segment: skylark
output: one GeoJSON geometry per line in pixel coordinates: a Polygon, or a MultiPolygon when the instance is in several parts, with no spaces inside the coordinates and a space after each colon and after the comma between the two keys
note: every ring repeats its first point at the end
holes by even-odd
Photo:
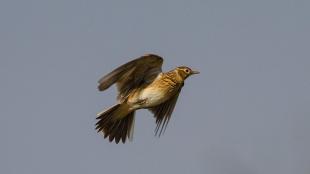
{"type": "Polygon", "coordinates": [[[117,144],[121,139],[124,144],[127,138],[132,139],[133,133],[135,111],[139,109],[149,109],[154,115],[157,125],[154,134],[160,136],[166,128],[177,101],[180,92],[184,84],[185,79],[191,75],[200,73],[185,66],[178,67],[168,72],[162,72],[163,58],[157,55],[152,54],[148,54],[133,60],[117,68],[100,79],[98,87],[99,91],[104,91],[116,82],[119,93],[117,99],[119,103],[110,108],[97,114],[98,121],[96,124],[96,130],[103,133],[105,139],[108,137],[111,143],[114,139],[117,144]]]}

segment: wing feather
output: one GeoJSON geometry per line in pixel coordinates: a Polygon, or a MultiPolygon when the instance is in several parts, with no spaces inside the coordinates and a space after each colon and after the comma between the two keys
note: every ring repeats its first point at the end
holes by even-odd
{"type": "Polygon", "coordinates": [[[154,118],[155,116],[156,122],[155,135],[156,135],[160,136],[163,132],[164,133],[167,127],[169,121],[171,117],[172,113],[174,109],[180,92],[182,87],[180,87],[179,91],[170,99],[163,103],[155,107],[149,109],[150,111],[154,113],[154,118]]]}
{"type": "Polygon", "coordinates": [[[137,88],[142,85],[152,82],[161,71],[163,60],[160,56],[152,54],[148,54],[138,58],[131,61],[117,68],[105,76],[101,78],[98,82],[99,84],[98,88],[101,92],[107,89],[116,82],[119,93],[118,98],[120,100],[125,99],[131,91],[137,88]]]}

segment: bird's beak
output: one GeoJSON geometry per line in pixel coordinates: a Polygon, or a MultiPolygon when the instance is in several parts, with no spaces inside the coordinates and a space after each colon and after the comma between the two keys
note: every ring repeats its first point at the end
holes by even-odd
{"type": "Polygon", "coordinates": [[[197,71],[193,71],[191,72],[192,76],[194,74],[199,74],[201,72],[197,71]]]}

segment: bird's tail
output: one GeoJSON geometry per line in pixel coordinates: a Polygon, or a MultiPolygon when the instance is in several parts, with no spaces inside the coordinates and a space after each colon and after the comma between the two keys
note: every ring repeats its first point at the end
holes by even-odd
{"type": "Polygon", "coordinates": [[[109,137],[109,141],[112,142],[115,138],[115,142],[118,143],[121,139],[124,144],[125,142],[127,137],[132,140],[133,128],[134,130],[134,119],[135,111],[131,111],[128,105],[126,104],[117,104],[105,111],[98,113],[98,118],[97,116],[98,121],[96,124],[96,130],[103,133],[105,138],[109,137]]]}

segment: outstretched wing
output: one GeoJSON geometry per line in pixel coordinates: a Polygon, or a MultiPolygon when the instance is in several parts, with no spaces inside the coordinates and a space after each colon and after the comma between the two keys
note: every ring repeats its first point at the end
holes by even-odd
{"type": "Polygon", "coordinates": [[[116,83],[119,92],[118,99],[121,100],[125,99],[130,91],[138,87],[147,83],[151,83],[157,76],[158,74],[162,72],[161,68],[162,66],[163,60],[160,56],[152,54],[148,54],[140,57],[125,64],[117,68],[105,76],[101,78],[98,82],[99,84],[98,88],[101,92],[105,90],[115,83],[116,83]]]}
{"type": "Polygon", "coordinates": [[[155,131],[155,135],[161,136],[160,135],[165,132],[166,128],[171,117],[172,113],[174,109],[180,92],[182,87],[180,87],[179,91],[171,98],[165,102],[155,107],[149,109],[150,111],[154,113],[154,118],[155,116],[157,127],[156,125],[155,131]]]}

